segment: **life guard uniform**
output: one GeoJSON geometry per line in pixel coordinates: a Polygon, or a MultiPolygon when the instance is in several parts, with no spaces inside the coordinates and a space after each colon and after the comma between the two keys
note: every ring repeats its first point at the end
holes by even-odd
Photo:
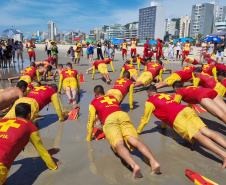
{"type": "Polygon", "coordinates": [[[187,63],[188,64],[196,65],[200,64],[195,58],[187,57],[186,56],[185,60],[187,63]]]}
{"type": "Polygon", "coordinates": [[[217,71],[215,66],[211,64],[204,64],[202,68],[202,74],[207,74],[211,76],[213,75],[216,82],[217,80],[217,71]]]}
{"type": "Polygon", "coordinates": [[[133,75],[138,75],[138,74],[137,70],[136,70],[134,65],[130,64],[125,64],[127,65],[124,65],[121,71],[120,78],[123,76],[124,71],[129,71],[130,73],[130,74],[131,80],[133,75]]]}
{"type": "Polygon", "coordinates": [[[215,60],[210,58],[210,60],[209,58],[207,62],[208,62],[209,65],[211,62],[217,62],[215,60]]]}
{"type": "Polygon", "coordinates": [[[19,80],[20,81],[22,80],[28,82],[26,83],[31,84],[31,83],[34,79],[36,75],[37,77],[38,82],[40,82],[40,77],[38,69],[35,67],[28,67],[24,69],[23,74],[19,80]]]}
{"type": "Polygon", "coordinates": [[[215,81],[215,79],[211,76],[207,74],[200,74],[195,78],[194,78],[193,82],[195,87],[199,86],[199,85],[205,88],[207,88],[214,89],[219,95],[219,96],[223,97],[226,91],[226,88],[220,83],[215,81]]]}
{"type": "Polygon", "coordinates": [[[157,45],[156,58],[159,59],[163,54],[162,49],[162,45],[159,41],[157,45]]]}
{"type": "Polygon", "coordinates": [[[112,59],[108,58],[106,58],[106,59],[102,61],[103,60],[98,60],[93,63],[93,72],[92,79],[94,79],[95,71],[95,69],[99,69],[98,70],[101,74],[102,75],[104,73],[108,73],[108,71],[107,64],[111,64],[111,69],[112,67],[113,72],[115,72],[114,69],[112,62],[112,59]]]}
{"type": "Polygon", "coordinates": [[[127,113],[124,112],[120,109],[119,104],[117,100],[114,96],[108,95],[102,95],[104,96],[97,97],[93,100],[89,106],[89,120],[87,126],[87,141],[91,141],[93,132],[94,122],[96,118],[96,113],[97,113],[103,125],[103,130],[107,139],[111,146],[114,151],[116,152],[116,151],[115,147],[118,141],[124,140],[130,150],[134,150],[134,147],[130,145],[126,140],[130,137],[138,138],[136,131],[127,113]]]}
{"type": "Polygon", "coordinates": [[[148,52],[148,57],[151,58],[154,56],[154,53],[151,51],[148,52]]]}
{"type": "Polygon", "coordinates": [[[29,58],[34,57],[35,57],[35,53],[34,49],[35,45],[34,43],[28,43],[27,42],[26,47],[28,47],[28,52],[29,58]]]}
{"type": "Polygon", "coordinates": [[[144,72],[143,72],[137,80],[138,81],[142,82],[144,85],[142,86],[147,87],[145,86],[150,85],[154,78],[159,75],[159,78],[162,83],[162,76],[163,70],[163,66],[162,66],[158,64],[154,64],[150,62],[146,64],[144,72]]]}
{"type": "Polygon", "coordinates": [[[22,103],[27,103],[31,105],[31,119],[30,117],[31,122],[35,120],[34,119],[38,117],[38,112],[40,111],[47,105],[51,102],[52,102],[54,107],[56,111],[60,121],[63,121],[64,119],[59,103],[58,99],[57,94],[54,89],[51,88],[46,86],[35,86],[31,91],[26,97],[19,98],[14,104],[12,108],[10,110],[5,116],[4,118],[14,118],[16,117],[15,112],[15,108],[17,104],[22,103]]]}
{"type": "Polygon", "coordinates": [[[122,54],[125,54],[126,56],[127,52],[127,42],[122,42],[122,54]]]}
{"type": "Polygon", "coordinates": [[[35,61],[35,63],[36,67],[43,66],[47,65],[48,63],[48,61],[35,61]]]}
{"type": "Polygon", "coordinates": [[[166,79],[163,81],[166,81],[168,84],[168,86],[172,86],[172,84],[176,81],[181,81],[183,83],[187,82],[189,80],[193,77],[193,72],[195,68],[196,67],[190,66],[185,67],[182,71],[177,71],[175,72],[170,76],[166,79]]]}
{"type": "Polygon", "coordinates": [[[2,185],[6,179],[9,171],[12,164],[15,159],[24,148],[27,144],[30,141],[34,146],[46,164],[49,169],[53,170],[57,169],[57,166],[46,149],[44,147],[41,141],[38,130],[37,129],[31,122],[25,119],[21,118],[13,118],[11,119],[4,119],[0,120],[0,154],[0,185],[2,185]]]}
{"type": "Polygon", "coordinates": [[[143,57],[138,57],[137,59],[138,67],[138,71],[140,71],[140,64],[145,65],[143,66],[147,65],[143,62],[143,57]]]}
{"type": "Polygon", "coordinates": [[[131,56],[132,54],[136,55],[136,51],[137,41],[133,41],[132,39],[131,44],[131,56]]]}
{"type": "Polygon", "coordinates": [[[191,45],[190,43],[185,43],[184,46],[184,50],[182,55],[188,56],[189,54],[190,49],[191,45]]]}
{"type": "Polygon", "coordinates": [[[80,87],[79,80],[79,76],[77,71],[73,69],[67,69],[63,71],[62,71],[60,75],[59,88],[59,92],[61,92],[62,83],[65,91],[66,87],[75,88],[73,89],[78,89],[79,94],[80,92],[80,87]]]}
{"type": "Polygon", "coordinates": [[[224,64],[216,63],[216,65],[215,66],[217,71],[222,71],[226,72],[226,65],[224,64]]]}
{"type": "Polygon", "coordinates": [[[133,109],[133,92],[134,86],[132,81],[128,79],[120,78],[115,81],[114,86],[113,88],[107,91],[106,95],[111,95],[113,96],[117,99],[119,104],[121,104],[121,103],[126,96],[129,91],[129,101],[130,109],[133,109]]]}
{"type": "Polygon", "coordinates": [[[144,114],[141,120],[137,133],[141,133],[142,132],[144,127],[148,122],[152,113],[159,119],[164,123],[171,127],[172,128],[183,138],[187,140],[192,143],[194,142],[193,137],[201,128],[206,126],[202,121],[195,113],[192,109],[187,106],[178,104],[171,95],[170,95],[163,93],[159,93],[161,94],[156,94],[150,97],[147,101],[145,105],[145,109],[144,114]]]}
{"type": "Polygon", "coordinates": [[[82,47],[80,43],[78,43],[75,49],[75,58],[81,58],[81,53],[82,47]]]}
{"type": "Polygon", "coordinates": [[[144,44],[143,58],[148,57],[148,56],[149,46],[148,48],[149,44],[147,43],[144,44]]]}
{"type": "Polygon", "coordinates": [[[203,98],[208,98],[213,100],[218,94],[215,90],[207,88],[191,86],[187,86],[189,87],[184,87],[179,89],[177,92],[175,96],[175,101],[179,103],[180,103],[182,99],[185,102],[189,104],[200,104],[203,98]]]}

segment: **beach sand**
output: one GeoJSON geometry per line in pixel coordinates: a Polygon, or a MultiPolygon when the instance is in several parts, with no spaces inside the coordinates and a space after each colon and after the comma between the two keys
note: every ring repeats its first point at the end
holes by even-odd
{"type": "MultiPolygon", "coordinates": [[[[73,66],[75,69],[84,74],[85,83],[81,83],[81,100],[79,104],[81,108],[79,118],[75,121],[67,120],[63,122],[59,122],[55,111],[51,103],[47,112],[47,106],[41,111],[39,115],[44,117],[39,120],[40,133],[44,146],[54,154],[53,157],[60,160],[62,162],[58,170],[52,171],[48,169],[30,142],[16,159],[11,168],[6,183],[8,185],[63,185],[72,185],[76,184],[83,185],[97,184],[101,185],[110,184],[118,184],[125,185],[129,184],[178,185],[189,185],[193,183],[185,175],[185,170],[189,169],[202,175],[214,181],[219,184],[225,184],[226,169],[222,170],[222,161],[220,157],[196,143],[193,146],[183,139],[169,127],[164,131],[156,127],[162,123],[152,115],[150,120],[139,137],[140,140],[148,146],[161,166],[162,175],[150,175],[150,168],[146,158],[142,157],[141,153],[137,151],[131,152],[133,159],[140,165],[143,178],[134,180],[132,178],[132,173],[128,168],[113,152],[106,139],[103,140],[87,142],[86,139],[88,116],[88,107],[93,98],[93,89],[95,85],[103,85],[106,91],[114,86],[112,85],[106,85],[102,80],[101,75],[97,72],[93,81],[90,74],[85,74],[85,70],[91,66],[86,60],[85,48],[83,49],[85,55],[81,60],[79,67],[73,66]]],[[[127,96],[121,105],[122,110],[128,113],[137,130],[144,111],[144,106],[147,99],[146,91],[142,91],[134,94],[134,110],[129,110],[129,97],[127,96]]],[[[198,114],[207,126],[222,135],[226,138],[226,128],[224,123],[208,113],[198,114]]],[[[30,64],[27,59],[23,67],[11,69],[1,69],[1,88],[5,88],[9,86],[7,79],[10,76],[16,76],[21,70],[30,64]]],[[[113,73],[108,65],[110,77],[113,83],[120,75],[120,70],[124,63],[121,58],[121,52],[116,51],[116,60],[113,64],[117,73],[113,73]]],[[[72,61],[66,54],[69,46],[59,45],[59,63],[65,64],[72,61]]],[[[44,45],[37,45],[36,52],[36,60],[40,61],[46,59],[46,52],[44,52],[44,45]]],[[[174,61],[164,65],[168,68],[172,68],[175,71],[180,70],[180,62],[174,61]]],[[[65,94],[60,95],[64,105],[64,109],[72,110],[73,106],[67,106],[68,99],[65,94]]],[[[172,93],[172,88],[163,88],[158,91],[172,93]]],[[[142,55],[143,48],[138,48],[138,53],[142,55]]],[[[28,54],[24,51],[24,58],[28,59],[28,54]]],[[[163,79],[169,76],[169,73],[163,74],[163,79]]],[[[145,67],[141,66],[142,71],[138,73],[141,74],[145,67]]],[[[200,58],[195,55],[191,55],[198,59],[200,58]]],[[[11,86],[16,85],[15,81],[11,86]]],[[[197,53],[195,48],[193,53],[197,53]]],[[[94,56],[96,59],[96,49],[94,56]]],[[[165,56],[167,56],[166,49],[165,56]]]]}

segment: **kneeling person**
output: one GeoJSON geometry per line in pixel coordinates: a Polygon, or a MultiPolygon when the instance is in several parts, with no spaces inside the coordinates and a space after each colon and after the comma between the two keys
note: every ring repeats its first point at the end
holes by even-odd
{"type": "Polygon", "coordinates": [[[104,95],[104,90],[102,86],[98,85],[99,86],[95,86],[94,91],[95,98],[89,106],[89,121],[87,127],[87,141],[91,141],[93,132],[94,122],[96,118],[96,113],[97,113],[104,126],[103,125],[103,130],[113,150],[133,168],[133,178],[138,178],[143,176],[140,171],[140,167],[135,162],[132,158],[130,154],[124,145],[124,141],[132,151],[136,148],[144,155],[148,158],[152,169],[151,171],[152,175],[160,172],[160,166],[154,158],[149,148],[138,139],[136,131],[128,115],[120,109],[118,102],[114,96],[108,95],[104,95]]]}

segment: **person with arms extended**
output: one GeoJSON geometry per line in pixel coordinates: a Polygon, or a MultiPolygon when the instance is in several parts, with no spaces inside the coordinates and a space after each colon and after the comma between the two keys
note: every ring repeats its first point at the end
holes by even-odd
{"type": "Polygon", "coordinates": [[[152,154],[148,147],[144,144],[138,139],[136,131],[128,115],[120,109],[117,99],[113,96],[109,95],[105,95],[103,86],[97,85],[94,89],[94,93],[95,99],[90,103],[89,108],[89,120],[87,126],[87,141],[92,141],[92,136],[94,124],[96,117],[96,112],[103,124],[103,130],[107,139],[111,146],[114,151],[115,152],[132,167],[133,171],[133,178],[141,178],[142,176],[140,168],[136,162],[132,158],[129,152],[124,145],[124,141],[126,143],[129,149],[133,151],[136,148],[145,156],[147,157],[150,163],[151,169],[151,174],[160,174],[160,166],[152,154]]]}

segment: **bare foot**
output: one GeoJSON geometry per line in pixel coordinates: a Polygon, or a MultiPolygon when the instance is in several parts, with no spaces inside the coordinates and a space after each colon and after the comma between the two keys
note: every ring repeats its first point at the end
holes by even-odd
{"type": "Polygon", "coordinates": [[[73,98],[73,104],[77,104],[76,99],[73,98]]]}
{"type": "Polygon", "coordinates": [[[105,82],[109,85],[111,84],[111,81],[109,80],[105,82]]]}
{"type": "Polygon", "coordinates": [[[135,165],[133,169],[133,177],[134,179],[138,178],[142,178],[143,177],[141,173],[140,168],[138,165],[135,165]]]}
{"type": "Polygon", "coordinates": [[[86,74],[88,74],[88,70],[86,70],[86,74]]]}
{"type": "Polygon", "coordinates": [[[223,169],[226,168],[226,157],[224,157],[222,169],[223,167],[223,169]]]}
{"type": "Polygon", "coordinates": [[[70,97],[68,104],[72,104],[72,99],[70,97]]]}
{"type": "Polygon", "coordinates": [[[9,83],[12,83],[12,81],[9,77],[8,79],[9,83]]]}
{"type": "Polygon", "coordinates": [[[156,162],[153,164],[151,164],[151,173],[152,175],[156,174],[160,174],[160,165],[156,162]]]}

